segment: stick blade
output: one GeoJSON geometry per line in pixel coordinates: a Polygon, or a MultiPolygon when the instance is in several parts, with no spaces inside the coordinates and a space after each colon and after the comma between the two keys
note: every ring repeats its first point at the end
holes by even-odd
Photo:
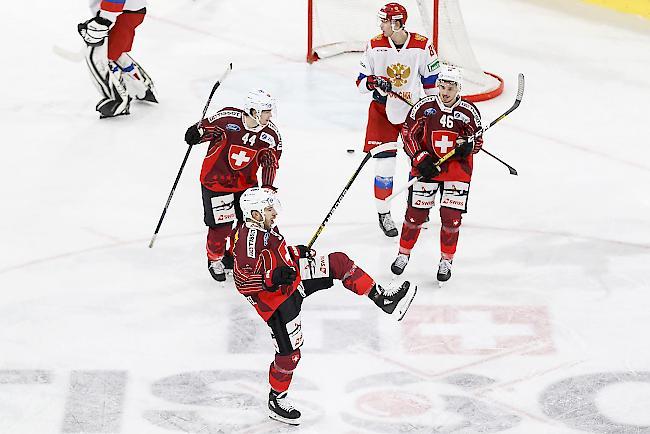
{"type": "Polygon", "coordinates": [[[522,100],[525,86],[525,81],[524,74],[519,72],[518,77],[518,88],[517,93],[516,100],[520,101],[522,100]]]}

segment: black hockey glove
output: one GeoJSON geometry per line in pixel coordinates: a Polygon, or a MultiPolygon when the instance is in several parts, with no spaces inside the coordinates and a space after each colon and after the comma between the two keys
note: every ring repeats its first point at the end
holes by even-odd
{"type": "Polygon", "coordinates": [[[190,126],[187,130],[185,134],[185,141],[188,145],[192,146],[197,144],[200,143],[202,136],[197,126],[195,124],[190,126]]]}
{"type": "Polygon", "coordinates": [[[422,151],[414,156],[413,161],[413,165],[420,173],[423,177],[430,179],[434,178],[440,174],[440,169],[436,166],[432,156],[426,151],[422,151]]]}
{"type": "Polygon", "coordinates": [[[474,149],[474,145],[473,141],[469,141],[469,137],[460,137],[456,140],[455,155],[462,159],[467,158],[474,149]]]}
{"type": "MultiPolygon", "coordinates": [[[[291,284],[296,280],[297,274],[295,268],[288,266],[279,266],[273,270],[272,276],[271,280],[274,285],[284,285],[291,284]]],[[[273,290],[277,290],[277,286],[276,288],[273,290]]]]}
{"type": "Polygon", "coordinates": [[[83,23],[78,23],[78,31],[88,46],[101,46],[108,35],[110,27],[112,23],[111,21],[98,15],[83,23]]]}
{"type": "Polygon", "coordinates": [[[385,77],[371,75],[367,77],[366,83],[366,87],[371,91],[378,89],[386,93],[390,92],[392,89],[392,85],[389,79],[385,77]]]}
{"type": "Polygon", "coordinates": [[[296,260],[300,258],[313,258],[315,255],[315,250],[311,249],[304,245],[297,245],[295,246],[290,246],[289,251],[292,256],[296,260]]]}

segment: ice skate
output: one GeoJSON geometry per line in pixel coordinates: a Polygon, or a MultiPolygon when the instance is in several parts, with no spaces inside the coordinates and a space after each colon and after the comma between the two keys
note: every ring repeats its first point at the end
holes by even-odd
{"type": "Polygon", "coordinates": [[[441,258],[439,264],[437,275],[437,279],[441,288],[442,284],[450,279],[451,276],[452,260],[441,258]]]}
{"type": "Polygon", "coordinates": [[[409,261],[410,256],[405,254],[400,253],[392,264],[391,267],[391,272],[395,275],[401,275],[409,261]]]}
{"type": "Polygon", "coordinates": [[[368,295],[373,300],[375,304],[388,314],[396,316],[398,321],[402,320],[413,300],[417,291],[417,286],[411,286],[409,281],[405,281],[399,286],[391,286],[383,287],[377,284],[373,287],[368,295]]]}
{"type": "Polygon", "coordinates": [[[224,282],[226,279],[225,268],[223,263],[221,259],[214,261],[208,260],[208,269],[211,275],[216,281],[220,282],[224,282]]]}
{"type": "Polygon", "coordinates": [[[394,237],[398,236],[398,231],[392,218],[390,212],[386,213],[379,213],[378,216],[379,221],[379,225],[382,230],[387,237],[394,237]]]}
{"type": "Polygon", "coordinates": [[[286,397],[288,392],[277,392],[274,390],[269,391],[269,399],[268,406],[270,411],[269,413],[269,417],[274,420],[292,425],[300,425],[301,412],[296,409],[293,406],[286,397]]]}

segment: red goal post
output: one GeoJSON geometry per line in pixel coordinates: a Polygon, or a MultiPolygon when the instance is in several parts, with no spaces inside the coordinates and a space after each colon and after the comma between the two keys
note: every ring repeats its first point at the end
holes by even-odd
{"type": "MultiPolygon", "coordinates": [[[[431,39],[441,61],[458,66],[463,69],[463,98],[476,102],[494,98],[503,92],[504,82],[498,75],[485,71],[480,67],[469,41],[460,8],[459,0],[397,0],[407,8],[408,16],[406,26],[407,30],[425,35],[431,39]]],[[[307,27],[307,62],[311,63],[321,59],[351,52],[362,52],[368,40],[380,32],[377,21],[377,11],[389,0],[308,0],[307,27]]]]}

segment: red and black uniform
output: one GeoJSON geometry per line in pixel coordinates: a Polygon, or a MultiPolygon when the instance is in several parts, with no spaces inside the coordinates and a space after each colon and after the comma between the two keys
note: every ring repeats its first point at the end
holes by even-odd
{"type": "MultiPolygon", "coordinates": [[[[454,156],[440,166],[440,174],[431,179],[424,179],[409,189],[409,200],[400,240],[400,253],[409,254],[416,242],[421,228],[434,204],[435,195],[441,191],[440,214],[442,223],[440,237],[442,256],[446,259],[452,259],[456,249],[462,216],[467,210],[467,201],[473,168],[473,154],[479,151],[482,144],[482,137],[475,140],[473,152],[465,158],[454,156]]],[[[407,117],[402,129],[404,149],[413,162],[411,176],[420,176],[415,163],[425,151],[432,156],[435,162],[454,149],[457,138],[470,136],[481,127],[480,113],[474,104],[459,98],[451,107],[445,106],[438,96],[428,96],[418,102],[411,110],[407,117]]]]}
{"type": "Polygon", "coordinates": [[[227,107],[201,122],[200,126],[203,130],[201,142],[209,142],[207,153],[202,166],[200,177],[202,188],[204,208],[204,221],[209,228],[206,248],[208,259],[212,261],[219,260],[224,256],[227,238],[231,235],[232,223],[235,219],[242,222],[242,214],[239,205],[239,198],[246,189],[258,185],[257,173],[261,166],[261,174],[262,186],[272,188],[282,151],[282,140],[277,128],[271,121],[265,126],[251,129],[247,128],[244,121],[245,112],[239,108],[227,107]],[[216,205],[215,198],[224,198],[220,205],[216,205]],[[234,204],[234,214],[223,210],[231,210],[234,204]]]}
{"type": "Polygon", "coordinates": [[[314,258],[312,263],[323,270],[327,269],[326,276],[317,278],[301,269],[302,262],[308,263],[307,259],[299,260],[296,248],[287,246],[285,239],[276,229],[264,230],[248,222],[238,228],[234,237],[234,247],[233,252],[235,261],[233,271],[236,288],[253,306],[270,328],[276,351],[274,362],[270,365],[269,378],[271,387],[278,392],[286,391],[290,384],[293,372],[300,358],[300,348],[303,342],[300,318],[301,305],[304,298],[319,290],[331,287],[334,279],[341,280],[344,287],[359,295],[367,295],[375,284],[374,280],[343,253],[337,252],[314,258]],[[293,283],[284,285],[274,285],[273,280],[273,271],[282,266],[290,266],[299,271],[293,283]]]}

